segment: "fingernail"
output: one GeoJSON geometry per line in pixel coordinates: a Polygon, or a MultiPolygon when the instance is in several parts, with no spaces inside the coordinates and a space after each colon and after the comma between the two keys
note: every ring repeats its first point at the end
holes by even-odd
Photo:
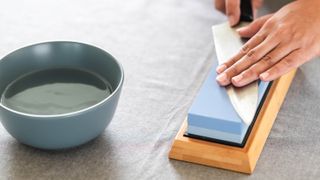
{"type": "Polygon", "coordinates": [[[218,75],[216,79],[220,84],[223,83],[225,83],[227,81],[227,77],[225,73],[221,73],[223,74],[218,75]]]}
{"type": "Polygon", "coordinates": [[[268,72],[263,72],[265,73],[260,74],[260,78],[263,80],[266,80],[268,78],[269,74],[268,72]]]}
{"type": "Polygon", "coordinates": [[[243,75],[241,74],[239,75],[232,78],[232,79],[234,82],[238,83],[243,79],[243,75]]]}
{"type": "Polygon", "coordinates": [[[231,15],[230,15],[228,19],[229,19],[229,23],[232,27],[233,26],[237,23],[236,20],[235,16],[231,15]]]}
{"type": "Polygon", "coordinates": [[[216,70],[218,72],[216,73],[221,73],[228,68],[227,67],[225,64],[221,64],[223,65],[219,65],[216,70]]]}

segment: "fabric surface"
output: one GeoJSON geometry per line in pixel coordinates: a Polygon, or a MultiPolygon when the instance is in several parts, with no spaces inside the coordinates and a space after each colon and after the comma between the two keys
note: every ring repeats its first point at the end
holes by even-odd
{"type": "MultiPolygon", "coordinates": [[[[73,149],[60,151],[43,151],[20,144],[0,126],[0,179],[317,179],[320,174],[320,141],[318,136],[320,132],[319,112],[320,92],[319,59],[312,61],[299,69],[264,148],[253,175],[249,176],[244,174],[168,159],[168,153],[174,138],[200,86],[216,57],[211,32],[211,26],[226,20],[225,16],[214,10],[211,0],[125,0],[121,1],[111,0],[72,1],[56,0],[13,0],[0,2],[0,57],[20,47],[39,42],[55,40],[68,40],[84,42],[103,48],[115,56],[123,65],[125,72],[125,82],[117,111],[111,123],[104,133],[96,139],[82,146],[73,149]]],[[[269,1],[263,12],[279,7],[278,1],[269,1]]]]}

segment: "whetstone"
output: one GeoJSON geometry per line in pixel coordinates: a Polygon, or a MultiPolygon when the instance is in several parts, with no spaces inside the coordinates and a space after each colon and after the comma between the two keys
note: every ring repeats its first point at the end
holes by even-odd
{"type": "Polygon", "coordinates": [[[248,134],[251,129],[251,125],[255,120],[264,101],[271,84],[270,82],[264,82],[260,81],[258,84],[258,99],[255,116],[250,124],[246,124],[241,118],[235,110],[226,91],[226,88],[219,85],[216,81],[217,74],[215,70],[218,65],[217,61],[214,61],[212,67],[193,101],[193,102],[188,112],[187,120],[188,125],[186,135],[191,137],[202,138],[202,139],[223,142],[226,144],[243,147],[247,139],[248,134]]]}
{"type": "Polygon", "coordinates": [[[285,98],[287,92],[294,77],[296,70],[292,70],[292,71],[274,81],[264,102],[250,133],[244,147],[236,147],[192,138],[184,136],[187,128],[187,120],[185,120],[174,140],[169,156],[172,159],[190,162],[235,171],[251,174],[253,172],[257,162],[273,124],[280,109],[281,105],[285,98]]]}

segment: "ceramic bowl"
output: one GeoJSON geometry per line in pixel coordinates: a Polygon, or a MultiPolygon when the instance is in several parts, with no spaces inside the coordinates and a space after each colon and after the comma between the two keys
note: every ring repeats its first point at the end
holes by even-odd
{"type": "Polygon", "coordinates": [[[87,70],[96,73],[107,80],[110,84],[113,90],[111,94],[101,101],[87,108],[72,112],[63,114],[51,115],[44,115],[30,114],[17,111],[0,104],[0,118],[3,125],[8,132],[21,143],[38,148],[47,149],[62,149],[77,146],[85,143],[93,139],[103,132],[112,119],[117,105],[124,78],[124,73],[122,67],[118,61],[108,53],[103,50],[93,46],[76,42],[47,42],[33,45],[19,49],[11,53],[0,60],[0,96],[9,84],[19,77],[28,73],[53,68],[77,68],[87,70]]]}

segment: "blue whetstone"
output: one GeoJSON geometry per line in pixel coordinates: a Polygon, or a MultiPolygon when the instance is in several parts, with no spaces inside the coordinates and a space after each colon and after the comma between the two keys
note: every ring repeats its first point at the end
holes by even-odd
{"type": "MultiPolygon", "coordinates": [[[[242,143],[249,126],[244,123],[239,116],[233,107],[231,103],[224,87],[220,87],[215,80],[217,75],[215,71],[218,62],[215,62],[207,78],[200,89],[188,113],[188,124],[187,133],[190,134],[207,138],[216,139],[234,143],[242,143]]],[[[269,84],[268,82],[259,82],[259,104],[261,101],[263,96],[266,91],[269,84]]]]}

